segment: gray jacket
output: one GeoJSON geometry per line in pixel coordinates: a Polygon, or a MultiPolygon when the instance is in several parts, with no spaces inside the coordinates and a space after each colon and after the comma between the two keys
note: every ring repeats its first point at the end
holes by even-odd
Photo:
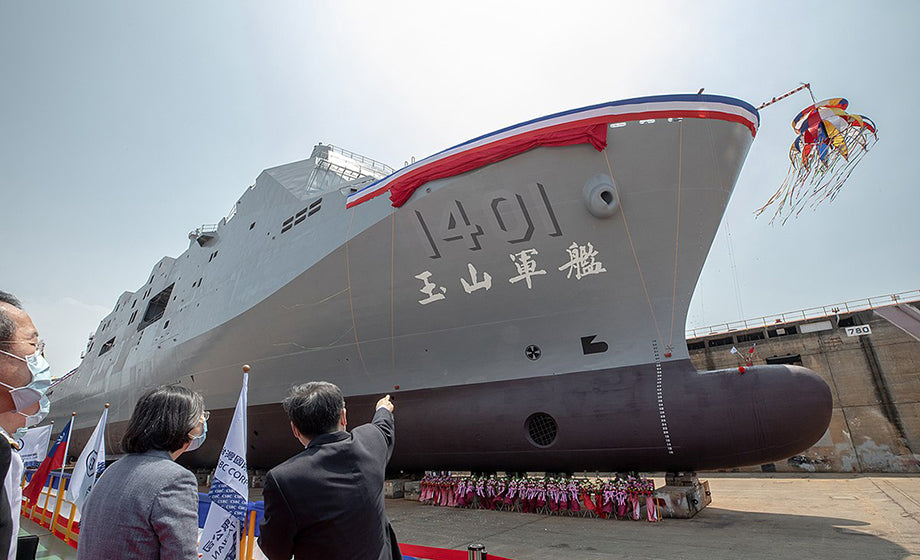
{"type": "Polygon", "coordinates": [[[198,502],[196,478],[190,471],[174,462],[166,451],[153,450],[140,454],[128,454],[111,465],[99,479],[85,502],[81,516],[77,558],[85,560],[197,560],[197,506],[198,502]]]}

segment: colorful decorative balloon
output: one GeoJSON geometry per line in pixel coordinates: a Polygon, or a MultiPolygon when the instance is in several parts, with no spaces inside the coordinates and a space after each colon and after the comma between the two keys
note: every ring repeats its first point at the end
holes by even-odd
{"type": "Polygon", "coordinates": [[[756,214],[763,214],[768,207],[776,206],[771,223],[779,217],[783,223],[791,216],[797,215],[807,206],[814,207],[824,200],[833,200],[855,167],[877,140],[877,129],[875,123],[866,116],[847,113],[848,101],[843,98],[830,98],[806,107],[791,122],[797,136],[789,150],[790,168],[782,185],[756,214]]]}

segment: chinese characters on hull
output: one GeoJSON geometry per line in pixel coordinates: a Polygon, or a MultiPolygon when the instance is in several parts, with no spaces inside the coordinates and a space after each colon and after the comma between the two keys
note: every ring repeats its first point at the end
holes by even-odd
{"type": "MultiPolygon", "coordinates": [[[[586,276],[607,272],[601,261],[597,260],[598,252],[590,242],[583,246],[574,241],[567,249],[569,261],[557,268],[560,272],[567,271],[566,278],[570,278],[574,275],[576,282],[586,276]]],[[[530,248],[509,255],[510,259],[517,271],[517,275],[508,278],[509,283],[513,284],[523,281],[528,289],[533,289],[533,278],[547,274],[546,269],[540,268],[535,256],[540,254],[536,249],[530,248]]],[[[467,269],[470,279],[461,276],[458,281],[467,295],[479,290],[489,291],[492,286],[492,275],[485,271],[479,272],[474,264],[467,262],[467,269]]],[[[417,301],[423,305],[446,299],[447,288],[431,280],[433,274],[426,270],[414,276],[421,281],[423,285],[419,291],[427,297],[417,301]]]]}
{"type": "Polygon", "coordinates": [[[461,284],[466,293],[468,294],[481,289],[490,290],[492,283],[492,279],[491,275],[487,273],[483,273],[483,278],[481,281],[477,279],[477,271],[473,264],[469,263],[468,268],[471,278],[471,282],[467,282],[464,278],[460,279],[461,284]]]}
{"type": "Polygon", "coordinates": [[[585,247],[574,242],[567,249],[570,261],[557,269],[561,271],[568,269],[566,277],[571,278],[573,271],[577,280],[587,275],[598,274],[606,271],[601,262],[597,261],[595,257],[598,253],[589,241],[585,247]]]}
{"type": "Polygon", "coordinates": [[[415,277],[423,282],[424,284],[420,291],[429,297],[419,301],[420,304],[425,305],[437,301],[445,299],[446,288],[437,286],[437,285],[429,280],[432,274],[430,271],[425,271],[415,276],[415,277]],[[434,291],[440,289],[440,294],[434,291]]]}
{"type": "Polygon", "coordinates": [[[532,255],[538,254],[537,249],[527,249],[515,254],[509,256],[517,269],[518,275],[508,279],[512,284],[525,279],[528,289],[532,289],[532,284],[531,277],[539,275],[545,275],[546,271],[542,269],[538,270],[536,261],[532,259],[532,255]]]}

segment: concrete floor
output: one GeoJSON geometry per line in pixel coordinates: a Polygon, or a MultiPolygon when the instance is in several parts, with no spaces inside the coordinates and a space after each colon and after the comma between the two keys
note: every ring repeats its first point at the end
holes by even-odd
{"type": "Polygon", "coordinates": [[[709,480],[714,503],[691,520],[664,519],[660,524],[456,509],[421,505],[416,502],[389,500],[386,507],[400,542],[461,549],[471,542],[483,542],[490,553],[518,560],[543,560],[568,558],[582,560],[619,559],[693,559],[718,560],[800,558],[859,559],[920,559],[920,476],[794,475],[715,475],[700,476],[709,480]]]}
{"type": "MultiPolygon", "coordinates": [[[[874,476],[852,475],[713,474],[700,476],[710,481],[714,503],[691,520],[665,519],[659,524],[433,507],[406,500],[387,500],[387,512],[401,542],[444,548],[463,549],[471,542],[483,542],[490,553],[518,560],[685,559],[718,560],[804,558],[827,558],[835,560],[920,559],[920,477],[892,475],[874,476]]],[[[49,536],[47,531],[27,522],[26,526],[44,535],[38,556],[39,560],[75,559],[75,551],[49,536]]]]}
{"type": "Polygon", "coordinates": [[[28,534],[39,535],[40,541],[36,556],[36,560],[68,560],[76,558],[76,550],[59,539],[51,535],[49,530],[27,519],[21,519],[20,535],[28,534]]]}

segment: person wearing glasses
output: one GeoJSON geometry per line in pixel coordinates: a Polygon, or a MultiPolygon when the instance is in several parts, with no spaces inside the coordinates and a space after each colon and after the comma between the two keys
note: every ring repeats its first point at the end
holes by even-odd
{"type": "Polygon", "coordinates": [[[17,298],[6,292],[0,290],[0,436],[6,439],[0,439],[0,476],[4,482],[0,492],[0,559],[16,559],[20,509],[22,496],[20,483],[23,473],[23,463],[18,453],[13,453],[12,448],[19,449],[12,436],[27,428],[37,425],[47,414],[51,405],[45,394],[51,383],[50,367],[43,356],[44,342],[39,338],[37,329],[17,298]]]}
{"type": "Polygon", "coordinates": [[[205,440],[209,415],[201,395],[180,385],[166,385],[149,390],[139,399],[122,440],[122,451],[127,453],[104,471],[86,500],[81,516],[77,558],[88,560],[197,560],[198,518],[197,478],[190,471],[175,462],[182,453],[198,449],[205,440]]]}

